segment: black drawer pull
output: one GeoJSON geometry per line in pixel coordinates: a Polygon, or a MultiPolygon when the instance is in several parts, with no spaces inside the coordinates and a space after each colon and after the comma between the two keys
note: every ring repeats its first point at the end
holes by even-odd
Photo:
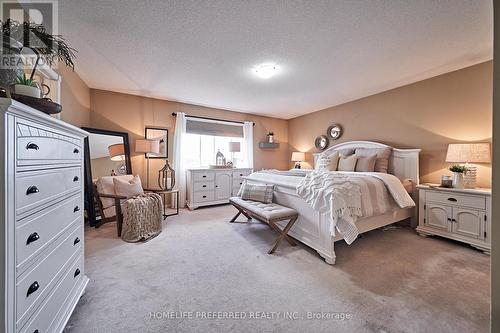
{"type": "Polygon", "coordinates": [[[206,188],[206,185],[201,186],[204,188],[206,188]]]}
{"type": "Polygon", "coordinates": [[[453,198],[449,198],[446,200],[453,202],[457,202],[457,199],[453,198]]]}
{"type": "Polygon", "coordinates": [[[32,293],[36,292],[39,288],[40,287],[37,281],[36,281],[32,283],[28,289],[27,293],[27,297],[29,297],[32,293]]]}
{"type": "Polygon", "coordinates": [[[33,242],[37,241],[40,237],[39,237],[38,233],[35,232],[33,233],[27,238],[26,245],[28,245],[33,242]]]}
{"type": "Polygon", "coordinates": [[[202,178],[206,178],[208,176],[204,175],[203,174],[202,178]]]}
{"type": "Polygon", "coordinates": [[[28,195],[40,192],[38,188],[35,186],[31,186],[27,189],[26,194],[27,195],[28,195]]]}
{"type": "Polygon", "coordinates": [[[80,241],[79,237],[76,237],[74,241],[74,245],[78,244],[80,241]]]}
{"type": "Polygon", "coordinates": [[[26,147],[27,150],[33,149],[34,150],[38,150],[39,148],[39,146],[34,143],[30,142],[29,142],[26,147]]]}
{"type": "Polygon", "coordinates": [[[206,195],[201,196],[204,198],[206,198],[206,195]]]}
{"type": "Polygon", "coordinates": [[[39,330],[37,329],[32,333],[39,333],[39,330]]]}
{"type": "Polygon", "coordinates": [[[447,218],[448,221],[452,221],[452,219],[451,218],[447,218]]]}
{"type": "Polygon", "coordinates": [[[243,174],[240,174],[240,176],[243,176],[243,174]]]}
{"type": "Polygon", "coordinates": [[[242,182],[238,183],[241,185],[242,185],[242,182]]]}
{"type": "Polygon", "coordinates": [[[456,219],[452,219],[452,222],[456,222],[456,219]]]}
{"type": "Polygon", "coordinates": [[[75,182],[79,181],[79,177],[77,176],[76,175],[73,179],[73,182],[75,182]]]}
{"type": "Polygon", "coordinates": [[[79,149],[78,148],[74,148],[73,152],[74,154],[78,154],[79,153],[79,149]]]}
{"type": "Polygon", "coordinates": [[[79,269],[77,268],[74,273],[74,277],[76,277],[81,273],[79,269]]]}
{"type": "Polygon", "coordinates": [[[74,213],[79,211],[81,209],[77,206],[76,205],[73,211],[74,213]]]}
{"type": "Polygon", "coordinates": [[[217,188],[218,188],[218,185],[214,186],[217,188]]]}

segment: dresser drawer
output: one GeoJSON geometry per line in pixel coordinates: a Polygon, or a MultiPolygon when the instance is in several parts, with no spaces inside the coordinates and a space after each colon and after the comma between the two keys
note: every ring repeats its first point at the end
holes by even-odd
{"type": "Polygon", "coordinates": [[[42,305],[35,313],[29,322],[19,331],[23,333],[30,333],[37,332],[41,333],[46,332],[53,332],[58,328],[54,326],[58,324],[57,319],[62,317],[62,313],[75,296],[78,291],[83,279],[83,257],[78,255],[78,258],[65,269],[65,274],[49,297],[45,299],[42,305]]]}
{"type": "Polygon", "coordinates": [[[426,196],[426,201],[430,201],[455,205],[471,207],[479,209],[486,209],[486,200],[484,196],[477,196],[457,194],[451,192],[449,193],[431,191],[427,191],[426,196]]]}
{"type": "Polygon", "coordinates": [[[233,176],[233,180],[238,180],[243,178],[244,177],[248,176],[251,172],[250,170],[241,170],[239,171],[233,171],[232,176],[233,176]]]}
{"type": "Polygon", "coordinates": [[[74,168],[64,168],[39,171],[21,172],[16,174],[16,182],[15,186],[16,192],[16,211],[18,215],[38,206],[53,202],[57,198],[82,189],[81,167],[74,168]]]}
{"type": "Polygon", "coordinates": [[[214,195],[214,191],[202,191],[200,192],[196,192],[193,194],[194,198],[194,202],[197,203],[211,201],[213,201],[215,196],[214,195]]]}
{"type": "Polygon", "coordinates": [[[197,182],[193,184],[193,188],[195,192],[201,191],[214,190],[215,186],[215,183],[212,181],[204,181],[200,182],[197,182]]]}
{"type": "Polygon", "coordinates": [[[55,162],[60,163],[66,161],[70,163],[77,163],[82,160],[83,153],[82,144],[80,139],[72,137],[29,121],[21,120],[17,122],[16,141],[17,161],[17,165],[31,165],[50,164],[55,162]]]}
{"type": "Polygon", "coordinates": [[[193,172],[193,179],[195,182],[202,181],[213,181],[215,177],[215,175],[213,171],[195,171],[197,172],[193,172]]]}
{"type": "Polygon", "coordinates": [[[16,265],[20,271],[23,265],[28,259],[44,250],[51,241],[52,241],[66,229],[73,224],[75,220],[81,217],[83,208],[81,206],[82,199],[81,194],[77,194],[68,199],[51,206],[45,210],[31,216],[25,219],[23,224],[16,228],[15,236],[16,240],[16,265]]]}
{"type": "Polygon", "coordinates": [[[83,223],[80,219],[76,224],[69,236],[62,237],[59,245],[43,259],[30,271],[20,278],[16,285],[16,310],[18,321],[24,321],[27,316],[29,311],[33,309],[48,295],[62,273],[61,271],[70,258],[77,252],[84,252],[81,246],[82,242],[75,243],[74,241],[78,236],[81,240],[83,236],[83,223]]]}

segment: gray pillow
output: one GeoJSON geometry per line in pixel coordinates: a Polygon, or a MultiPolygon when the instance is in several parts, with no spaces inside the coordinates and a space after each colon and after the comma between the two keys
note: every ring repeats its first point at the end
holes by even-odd
{"type": "Polygon", "coordinates": [[[355,171],[356,165],[357,160],[358,156],[354,155],[347,156],[341,155],[338,163],[338,167],[337,170],[340,171],[355,171]]]}
{"type": "Polygon", "coordinates": [[[375,168],[376,158],[377,160],[377,155],[374,155],[370,156],[364,156],[358,157],[355,169],[356,172],[373,172],[375,168]]]}
{"type": "Polygon", "coordinates": [[[336,152],[329,156],[320,155],[319,160],[318,158],[317,164],[315,169],[319,171],[336,171],[337,169],[338,162],[339,158],[339,154],[340,153],[336,152]]]}
{"type": "Polygon", "coordinates": [[[377,172],[387,173],[388,171],[389,158],[392,152],[392,148],[389,147],[385,148],[357,148],[355,152],[356,155],[362,157],[366,157],[374,155],[378,155],[376,160],[375,163],[374,171],[377,172]]]}
{"type": "Polygon", "coordinates": [[[271,203],[273,198],[274,185],[270,185],[252,184],[245,182],[240,188],[238,194],[236,195],[240,197],[244,200],[250,200],[257,201],[265,203],[271,203]]]}
{"type": "Polygon", "coordinates": [[[353,148],[346,148],[342,149],[334,150],[336,151],[341,155],[347,156],[352,155],[355,153],[355,149],[353,148]]]}

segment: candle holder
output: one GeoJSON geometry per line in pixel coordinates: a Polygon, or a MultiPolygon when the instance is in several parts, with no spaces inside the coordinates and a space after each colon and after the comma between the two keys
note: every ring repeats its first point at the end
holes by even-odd
{"type": "Polygon", "coordinates": [[[158,175],[158,185],[161,190],[169,191],[173,189],[175,185],[175,171],[171,167],[169,164],[168,159],[165,159],[165,164],[162,169],[159,170],[158,175]]]}

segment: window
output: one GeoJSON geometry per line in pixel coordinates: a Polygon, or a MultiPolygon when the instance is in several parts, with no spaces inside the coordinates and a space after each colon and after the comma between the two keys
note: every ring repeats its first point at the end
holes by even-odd
{"type": "Polygon", "coordinates": [[[218,150],[223,154],[227,162],[232,161],[235,166],[244,166],[246,163],[244,156],[244,150],[243,125],[227,122],[193,118],[188,117],[186,123],[186,131],[183,150],[183,162],[186,168],[206,167],[216,164],[216,154],[218,150]],[[229,142],[240,142],[240,152],[229,152],[229,142]]]}
{"type": "Polygon", "coordinates": [[[218,150],[224,155],[227,161],[232,161],[234,165],[238,166],[243,164],[242,152],[237,152],[233,153],[229,152],[229,142],[243,142],[243,138],[228,137],[187,133],[185,137],[185,153],[183,155],[186,168],[205,167],[215,164],[215,157],[218,150]]]}

